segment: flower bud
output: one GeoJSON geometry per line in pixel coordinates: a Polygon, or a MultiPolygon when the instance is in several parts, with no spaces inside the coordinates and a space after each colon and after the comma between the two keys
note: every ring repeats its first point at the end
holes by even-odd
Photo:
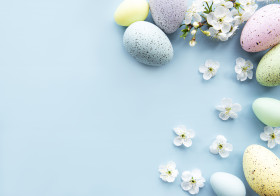
{"type": "Polygon", "coordinates": [[[193,47],[196,45],[196,42],[193,38],[189,43],[190,46],[193,47]]]}
{"type": "Polygon", "coordinates": [[[198,22],[194,22],[193,25],[196,29],[197,28],[200,26],[198,22]]]}
{"type": "Polygon", "coordinates": [[[197,33],[197,29],[196,31],[195,29],[191,31],[191,34],[194,35],[197,33]]]}

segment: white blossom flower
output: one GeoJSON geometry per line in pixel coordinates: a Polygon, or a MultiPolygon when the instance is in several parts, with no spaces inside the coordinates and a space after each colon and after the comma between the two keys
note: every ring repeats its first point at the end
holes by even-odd
{"type": "Polygon", "coordinates": [[[173,129],[176,134],[178,135],[174,140],[173,142],[175,146],[181,146],[182,144],[186,147],[190,147],[192,144],[192,140],[190,139],[194,138],[195,134],[196,133],[192,130],[187,130],[185,126],[181,125],[173,129]]]}
{"type": "Polygon", "coordinates": [[[196,41],[192,39],[193,40],[190,40],[189,44],[192,48],[193,47],[196,45],[196,41]]]}
{"type": "Polygon", "coordinates": [[[233,149],[233,148],[232,144],[228,143],[227,144],[227,139],[223,136],[222,135],[218,135],[215,140],[210,147],[210,152],[213,154],[219,154],[222,158],[226,158],[230,155],[229,154],[233,149]]]}
{"type": "Polygon", "coordinates": [[[251,61],[247,60],[247,61],[244,59],[240,57],[236,59],[236,62],[235,71],[237,74],[237,80],[244,81],[248,78],[251,79],[253,78],[253,65],[251,61]]]}
{"type": "Polygon", "coordinates": [[[228,37],[226,33],[222,33],[220,30],[217,30],[212,27],[210,27],[209,30],[211,37],[218,39],[221,41],[227,41],[228,39],[228,37]]]}
{"type": "Polygon", "coordinates": [[[237,103],[232,104],[232,99],[228,98],[223,98],[220,105],[216,106],[216,108],[219,112],[220,111],[219,117],[223,120],[229,120],[227,119],[232,118],[234,119],[238,117],[237,113],[235,112],[240,112],[242,109],[241,105],[237,103]]]}
{"type": "Polygon", "coordinates": [[[231,23],[233,20],[232,14],[230,10],[223,6],[218,6],[215,10],[215,11],[207,15],[207,22],[211,25],[212,25],[215,30],[221,30],[222,33],[227,33],[230,31],[231,27],[231,23]]]}
{"type": "Polygon", "coordinates": [[[216,7],[221,6],[222,6],[229,9],[233,7],[233,3],[231,1],[219,0],[214,0],[213,3],[216,7]]]}
{"type": "Polygon", "coordinates": [[[203,79],[208,80],[215,76],[220,66],[220,63],[212,60],[208,60],[204,63],[206,64],[199,67],[199,72],[202,73],[203,73],[203,79]]]}
{"type": "Polygon", "coordinates": [[[192,171],[184,171],[182,174],[181,178],[183,182],[181,184],[182,189],[189,192],[191,194],[198,194],[200,188],[204,187],[205,180],[202,176],[201,171],[197,169],[196,169],[192,171]]]}
{"type": "Polygon", "coordinates": [[[171,161],[166,164],[168,165],[160,165],[159,167],[160,177],[163,181],[168,182],[174,182],[179,173],[177,169],[176,168],[176,163],[172,161],[171,161]]]}
{"type": "Polygon", "coordinates": [[[277,145],[275,144],[280,144],[280,128],[273,128],[269,126],[266,126],[264,129],[264,133],[263,131],[260,135],[261,140],[265,141],[269,141],[268,142],[267,146],[270,148],[273,148],[277,145]]]}
{"type": "Polygon", "coordinates": [[[202,20],[202,19],[199,13],[200,12],[204,11],[203,2],[204,1],[199,0],[195,0],[197,1],[194,1],[190,8],[187,11],[185,17],[184,23],[187,25],[191,23],[193,19],[194,22],[201,22],[202,20]]]}

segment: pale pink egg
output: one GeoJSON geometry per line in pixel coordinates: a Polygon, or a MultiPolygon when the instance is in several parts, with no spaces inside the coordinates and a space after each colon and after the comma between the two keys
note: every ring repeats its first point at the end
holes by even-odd
{"type": "Polygon", "coordinates": [[[244,27],[241,35],[240,42],[243,49],[248,52],[257,52],[265,50],[270,48],[274,46],[280,42],[280,4],[271,4],[265,6],[257,11],[248,21],[244,27]]]}

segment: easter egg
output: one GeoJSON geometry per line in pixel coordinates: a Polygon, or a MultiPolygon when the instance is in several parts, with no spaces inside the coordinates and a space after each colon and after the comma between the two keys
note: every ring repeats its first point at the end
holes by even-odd
{"type": "Polygon", "coordinates": [[[269,51],[265,54],[259,63],[256,72],[256,78],[257,80],[261,85],[271,87],[280,85],[280,44],[278,44],[278,45],[274,47],[269,51]]]}
{"type": "Polygon", "coordinates": [[[134,57],[138,62],[148,65],[157,66],[163,65],[169,62],[173,57],[173,48],[170,41],[163,31],[161,30],[155,25],[151,23],[143,21],[139,21],[134,23],[127,28],[124,34],[123,38],[123,42],[124,46],[130,55],[134,57]]]}
{"type": "Polygon", "coordinates": [[[212,188],[216,194],[218,196],[245,196],[246,194],[246,190],[244,185],[242,181],[237,177],[231,174],[223,172],[216,172],[211,176],[210,181],[212,188]]]}
{"type": "Polygon", "coordinates": [[[267,149],[259,145],[250,145],[245,151],[243,157],[243,166],[244,174],[249,185],[255,192],[261,196],[280,196],[280,161],[278,157],[274,153],[267,149]]]}
{"type": "Polygon", "coordinates": [[[280,4],[271,4],[263,7],[254,13],[254,14],[247,22],[243,29],[240,40],[243,49],[248,52],[257,52],[265,50],[270,48],[274,46],[280,42],[280,4]]]}
{"type": "Polygon", "coordinates": [[[154,21],[157,26],[162,29],[165,33],[169,34],[173,33],[179,28],[182,23],[184,19],[187,8],[187,0],[150,0],[149,2],[150,6],[151,14],[154,21]]]}
{"type": "Polygon", "coordinates": [[[274,127],[280,127],[280,101],[276,99],[270,98],[259,98],[255,100],[252,106],[254,112],[258,119],[266,125],[274,127]]]}
{"type": "Polygon", "coordinates": [[[149,5],[147,1],[145,0],[124,0],[119,6],[115,12],[114,17],[116,23],[122,26],[128,26],[133,23],[137,21],[143,21],[147,18],[149,11],[149,5]]]}

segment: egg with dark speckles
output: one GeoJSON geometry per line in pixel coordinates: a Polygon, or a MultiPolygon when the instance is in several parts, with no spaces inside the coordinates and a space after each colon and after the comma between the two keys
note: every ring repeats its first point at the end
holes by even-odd
{"type": "Polygon", "coordinates": [[[248,21],[244,27],[240,39],[241,45],[244,50],[248,52],[257,52],[265,50],[270,48],[274,46],[280,42],[280,4],[271,4],[263,7],[254,13],[254,14],[248,21]]]}
{"type": "Polygon", "coordinates": [[[173,56],[173,49],[172,45],[170,41],[163,31],[153,24],[148,22],[143,21],[139,21],[132,24],[127,28],[124,34],[123,41],[124,46],[130,55],[132,56],[139,62],[147,65],[158,66],[166,64],[172,60],[173,56]]]}
{"type": "Polygon", "coordinates": [[[185,17],[185,15],[187,8],[187,0],[150,0],[149,2],[150,6],[151,14],[154,21],[157,26],[162,29],[165,33],[170,34],[175,32],[180,26],[185,17]]]}
{"type": "Polygon", "coordinates": [[[249,185],[255,192],[261,196],[280,196],[280,161],[278,157],[272,152],[264,147],[257,145],[250,145],[245,151],[243,157],[243,166],[244,174],[249,185]]]}
{"type": "Polygon", "coordinates": [[[261,85],[271,87],[280,85],[280,44],[278,44],[278,45],[274,47],[264,55],[259,64],[256,71],[256,78],[257,80],[261,85]]]}

